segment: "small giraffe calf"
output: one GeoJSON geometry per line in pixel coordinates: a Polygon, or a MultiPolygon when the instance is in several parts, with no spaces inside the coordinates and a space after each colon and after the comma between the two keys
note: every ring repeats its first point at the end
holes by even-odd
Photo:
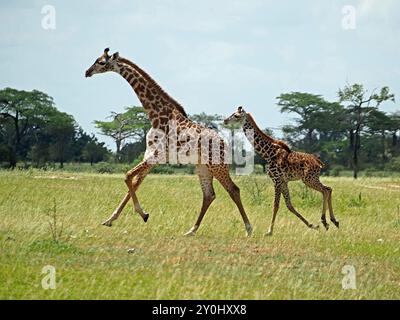
{"type": "Polygon", "coordinates": [[[268,169],[268,173],[274,183],[275,193],[275,199],[271,224],[267,235],[272,235],[277,212],[278,212],[281,195],[283,193],[287,208],[310,228],[315,229],[319,228],[311,224],[294,208],[291,202],[288,184],[289,181],[302,180],[305,185],[322,193],[323,197],[323,205],[321,221],[325,228],[329,230],[329,225],[326,220],[326,210],[328,206],[330,215],[330,219],[335,226],[339,229],[339,223],[335,218],[332,207],[332,189],[322,184],[319,179],[320,172],[324,165],[315,155],[293,151],[282,141],[276,140],[266,134],[259,128],[250,114],[245,112],[242,106],[223,122],[226,124],[233,123],[240,123],[246,136],[252,144],[256,152],[260,154],[267,162],[268,169]]]}

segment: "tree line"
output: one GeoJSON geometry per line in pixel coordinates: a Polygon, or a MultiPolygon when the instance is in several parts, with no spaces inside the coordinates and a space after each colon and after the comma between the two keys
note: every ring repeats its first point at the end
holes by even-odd
{"type": "Polygon", "coordinates": [[[395,96],[390,91],[388,87],[384,87],[379,90],[368,91],[360,84],[347,85],[338,91],[338,101],[330,102],[319,95],[297,92],[279,95],[277,103],[282,113],[287,113],[296,115],[294,123],[283,127],[284,138],[296,149],[318,154],[328,164],[328,169],[352,169],[353,177],[357,179],[359,171],[368,169],[388,171],[400,171],[400,115],[399,111],[389,114],[379,109],[383,102],[395,102],[395,96]]]}
{"type": "Polygon", "coordinates": [[[9,168],[15,168],[18,162],[22,162],[24,166],[42,167],[51,164],[58,163],[62,169],[65,162],[88,162],[92,164],[105,159],[111,154],[103,142],[99,142],[96,136],[87,134],[76,122],[73,116],[58,110],[52,98],[45,93],[36,90],[28,91],[6,88],[0,91],[0,163],[6,163],[9,168]]]}
{"type": "MultiPolygon", "coordinates": [[[[283,138],[294,150],[317,154],[327,164],[326,173],[337,174],[342,170],[352,170],[354,178],[357,178],[360,170],[400,171],[400,111],[388,114],[380,109],[383,102],[395,102],[394,94],[386,87],[369,92],[360,84],[348,84],[337,92],[337,101],[327,101],[322,95],[300,92],[284,93],[277,97],[277,105],[281,113],[293,116],[291,123],[282,127],[283,138]]],[[[65,162],[88,162],[92,164],[101,161],[120,163],[131,163],[140,160],[146,148],[146,135],[151,126],[144,109],[138,106],[126,107],[122,113],[112,112],[107,120],[95,120],[94,124],[102,135],[110,137],[115,143],[115,153],[109,150],[93,134],[89,135],[79,126],[71,115],[58,111],[52,98],[46,94],[35,90],[30,92],[7,88],[0,91],[0,162],[7,163],[9,167],[14,168],[19,160],[30,166],[40,167],[49,163],[58,163],[61,168],[65,162]]],[[[223,116],[216,114],[212,115],[201,113],[190,115],[191,119],[205,126],[219,130],[226,129],[222,122],[223,116]]],[[[261,157],[256,156],[255,162],[265,167],[265,163],[261,157]]],[[[265,128],[266,133],[272,135],[271,129],[265,128]]]]}

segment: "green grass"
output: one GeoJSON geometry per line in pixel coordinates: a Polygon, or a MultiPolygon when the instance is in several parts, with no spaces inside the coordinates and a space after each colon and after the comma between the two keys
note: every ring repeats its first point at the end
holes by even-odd
{"type": "MultiPolygon", "coordinates": [[[[107,175],[32,171],[24,173],[0,171],[0,299],[283,299],[400,299],[400,218],[398,208],[400,204],[400,178],[365,178],[355,181],[349,178],[323,178],[324,182],[333,188],[333,202],[336,215],[342,225],[339,231],[332,224],[329,232],[309,230],[282,205],[277,220],[274,237],[264,237],[270,222],[273,197],[273,189],[268,177],[234,177],[241,189],[244,204],[255,230],[253,238],[246,238],[240,216],[229,197],[219,184],[215,183],[217,198],[210,208],[196,237],[188,238],[182,236],[194,223],[200,207],[202,196],[196,176],[167,176],[151,175],[146,179],[138,193],[142,205],[150,214],[149,222],[145,225],[129,204],[112,228],[103,227],[100,223],[107,218],[126,192],[122,175],[107,175]],[[343,290],[341,284],[344,276],[341,271],[344,265],[352,265],[356,268],[357,290],[343,290]],[[49,264],[56,268],[56,290],[43,290],[41,268],[49,264]],[[55,209],[58,226],[63,225],[63,233],[57,241],[53,241],[49,223],[55,209]]],[[[312,223],[319,223],[322,197],[312,191],[305,191],[301,183],[291,183],[293,205],[312,223]]]]}

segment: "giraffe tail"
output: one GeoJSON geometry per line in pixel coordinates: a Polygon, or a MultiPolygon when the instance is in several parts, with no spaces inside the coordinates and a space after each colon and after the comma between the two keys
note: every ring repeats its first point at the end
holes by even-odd
{"type": "Polygon", "coordinates": [[[313,155],[315,160],[317,164],[321,169],[325,167],[325,164],[321,161],[319,156],[315,155],[313,155]]]}

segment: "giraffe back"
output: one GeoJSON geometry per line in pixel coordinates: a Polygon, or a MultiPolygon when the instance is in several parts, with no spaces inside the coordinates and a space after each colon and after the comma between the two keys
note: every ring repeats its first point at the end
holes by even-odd
{"type": "Polygon", "coordinates": [[[293,151],[287,154],[285,150],[277,153],[278,158],[275,164],[278,168],[277,169],[284,176],[286,181],[297,180],[302,179],[311,175],[318,175],[319,177],[321,171],[325,166],[323,162],[316,156],[308,153],[298,152],[293,151]]]}
{"type": "Polygon", "coordinates": [[[154,145],[159,144],[153,137],[158,134],[156,128],[151,129],[147,137],[147,150],[144,158],[148,159],[156,155],[156,163],[162,164],[166,163],[177,164],[204,164],[213,165],[226,164],[228,160],[228,156],[225,142],[219,135],[216,130],[208,128],[194,122],[183,115],[177,110],[171,114],[168,124],[163,128],[161,133],[166,133],[166,138],[163,142],[163,150],[155,150],[154,145]],[[163,152],[164,156],[160,153],[163,152]]]}

